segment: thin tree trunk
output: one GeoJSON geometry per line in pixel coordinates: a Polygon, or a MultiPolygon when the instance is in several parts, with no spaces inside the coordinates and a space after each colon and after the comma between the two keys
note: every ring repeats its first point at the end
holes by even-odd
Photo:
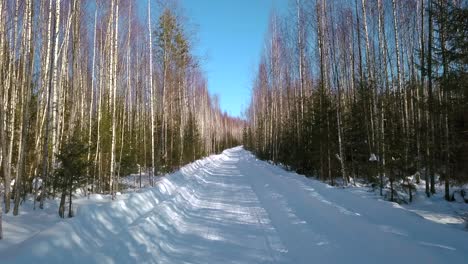
{"type": "Polygon", "coordinates": [[[18,216],[20,197],[20,185],[23,175],[25,163],[24,165],[25,150],[27,142],[26,138],[28,133],[29,113],[29,104],[31,93],[30,88],[30,79],[32,75],[32,70],[34,55],[32,33],[33,7],[33,0],[27,0],[25,14],[26,19],[25,30],[25,42],[23,62],[23,81],[21,90],[22,92],[22,106],[21,104],[22,122],[20,128],[21,133],[18,154],[17,171],[15,183],[16,185],[16,189],[14,201],[14,209],[13,214],[18,216]],[[27,54],[31,55],[28,58],[27,54]]]}
{"type": "MultiPolygon", "coordinates": [[[[115,30],[111,39],[111,45],[113,46],[111,49],[111,63],[110,67],[111,75],[111,84],[110,88],[112,93],[112,129],[111,152],[111,156],[110,181],[110,186],[112,199],[115,199],[115,190],[114,181],[116,166],[116,145],[117,119],[116,112],[117,108],[116,104],[117,90],[117,64],[118,38],[119,4],[119,0],[115,0],[115,20],[113,30],[115,30]]],[[[114,0],[112,3],[112,8],[114,8],[114,0]]],[[[111,10],[112,14],[113,14],[114,10],[111,10]]],[[[110,16],[114,19],[113,15],[110,16]]]]}
{"type": "MultiPolygon", "coordinates": [[[[14,20],[12,36],[13,52],[10,56],[9,66],[6,81],[6,95],[4,98],[4,102],[5,116],[7,116],[5,126],[7,136],[9,133],[9,141],[6,147],[5,153],[6,157],[2,159],[5,188],[5,212],[8,213],[10,209],[11,195],[9,187],[11,182],[11,173],[12,165],[13,147],[15,140],[15,132],[14,127],[15,125],[17,92],[19,68],[15,67],[15,58],[17,57],[18,47],[18,38],[17,33],[19,32],[18,27],[19,6],[20,4],[18,0],[16,0],[15,3],[14,20]],[[11,100],[8,102],[8,90],[10,93],[11,100]],[[8,105],[10,105],[9,118],[8,117],[8,105]]],[[[15,189],[18,189],[18,185],[15,181],[15,189]]]]}
{"type": "MultiPolygon", "coordinates": [[[[297,10],[297,22],[298,40],[298,44],[297,42],[299,53],[299,71],[300,93],[300,100],[301,118],[301,122],[299,123],[302,123],[304,119],[304,57],[303,30],[302,21],[303,19],[301,15],[302,13],[302,8],[299,0],[296,0],[297,10]]],[[[301,136],[300,133],[301,129],[299,127],[298,132],[298,144],[301,140],[301,136]]]]}
{"type": "Polygon", "coordinates": [[[444,189],[444,196],[447,201],[451,201],[450,192],[450,180],[451,168],[450,161],[451,157],[450,152],[450,141],[449,116],[449,112],[450,92],[447,87],[448,77],[448,73],[449,69],[447,55],[446,38],[448,3],[444,0],[440,0],[440,5],[441,9],[440,11],[439,34],[441,51],[442,59],[442,73],[443,75],[441,89],[443,104],[443,123],[444,143],[445,147],[444,150],[445,158],[444,189]]]}
{"type": "MultiPolygon", "coordinates": [[[[60,17],[60,10],[61,0],[56,0],[55,19],[55,32],[54,55],[52,70],[53,72],[52,78],[53,86],[52,111],[52,167],[53,172],[56,168],[56,157],[59,152],[59,107],[61,106],[60,97],[60,92],[58,70],[59,49],[60,17]]],[[[43,203],[42,198],[41,200],[41,206],[43,203]]]]}
{"type": "Polygon", "coordinates": [[[73,217],[72,204],[73,185],[73,177],[70,177],[69,182],[69,192],[68,190],[69,198],[69,205],[68,216],[69,218],[73,217]]]}
{"type": "MultiPolygon", "coordinates": [[[[344,150],[342,142],[342,136],[343,130],[342,132],[341,113],[342,109],[341,102],[342,101],[341,94],[342,94],[341,90],[341,86],[339,74],[338,69],[338,62],[336,56],[338,50],[335,43],[335,28],[334,26],[333,15],[330,19],[331,29],[332,51],[332,55],[333,61],[335,81],[337,89],[337,104],[338,104],[336,112],[337,122],[337,129],[338,141],[339,155],[338,159],[340,163],[340,166],[343,182],[345,186],[348,184],[348,180],[345,167],[345,163],[344,150]]],[[[332,13],[331,9],[329,13],[332,13]]]]}
{"type": "MultiPolygon", "coordinates": [[[[151,173],[151,177],[155,175],[155,118],[155,96],[153,84],[153,63],[152,40],[151,17],[151,7],[150,0],[148,0],[148,23],[149,45],[149,63],[150,75],[149,77],[150,93],[151,125],[151,168],[152,166],[151,173]]],[[[163,100],[163,106],[164,104],[164,98],[163,100]]],[[[165,79],[163,81],[165,84],[165,79]]]]}
{"type": "MultiPolygon", "coordinates": [[[[95,89],[94,88],[96,76],[95,77],[96,51],[96,43],[97,21],[97,0],[96,2],[96,6],[94,23],[93,46],[93,53],[91,75],[91,87],[90,98],[91,100],[89,108],[88,119],[89,124],[88,139],[88,151],[87,158],[88,164],[90,163],[91,155],[92,135],[93,122],[92,117],[94,106],[95,89]]],[[[91,192],[94,192],[94,187],[95,183],[94,179],[95,175],[95,171],[93,174],[93,179],[92,183],[91,192]]],[[[87,180],[89,177],[89,167],[87,167],[87,180]]],[[[86,188],[88,188],[88,184],[86,184],[86,188]]],[[[88,199],[89,197],[89,192],[88,194],[88,199]]]]}
{"type": "MultiPolygon", "coordinates": [[[[42,169],[42,177],[43,181],[42,186],[42,191],[40,199],[40,208],[43,209],[44,200],[47,193],[47,178],[49,166],[48,161],[49,139],[50,121],[51,103],[53,86],[53,82],[54,74],[52,69],[56,63],[55,64],[56,56],[55,58],[57,45],[51,45],[50,54],[50,64],[48,80],[48,92],[47,98],[45,118],[46,122],[46,126],[44,135],[44,139],[42,169]]],[[[58,23],[52,23],[52,0],[50,0],[50,11],[49,16],[50,20],[49,23],[54,25],[49,35],[50,40],[54,38],[54,37],[58,38],[58,33],[56,28],[58,23]]],[[[37,194],[37,180],[34,189],[35,187],[35,194],[37,194]]],[[[36,196],[34,202],[34,207],[35,209],[36,196]]],[[[57,20],[57,17],[54,18],[57,20]]]]}
{"type": "MultiPolygon", "coordinates": [[[[383,7],[382,0],[378,0],[378,8],[379,40],[379,46],[383,63],[384,71],[384,92],[386,98],[389,98],[389,78],[387,61],[388,51],[387,53],[385,34],[384,11],[383,7]]],[[[381,166],[382,166],[380,174],[380,195],[383,196],[384,180],[386,177],[386,152],[385,129],[385,119],[386,103],[381,99],[381,139],[380,137],[381,145],[381,166]]]]}
{"type": "MultiPolygon", "coordinates": [[[[4,35],[4,28],[3,13],[4,15],[3,6],[3,0],[0,0],[0,81],[3,80],[3,72],[4,60],[3,58],[4,48],[3,48],[5,36],[4,35]]],[[[4,125],[4,121],[6,112],[1,109],[0,116],[0,143],[3,147],[5,144],[4,125]]],[[[2,217],[3,213],[3,205],[4,201],[6,197],[0,195],[0,240],[4,239],[3,238],[3,227],[2,225],[3,221],[2,217]]],[[[0,167],[2,167],[4,157],[4,149],[0,145],[0,167]]],[[[4,103],[4,90],[3,87],[0,91],[0,102],[4,103]]],[[[6,185],[6,182],[4,182],[5,189],[11,187],[8,185],[6,185]]]]}
{"type": "Polygon", "coordinates": [[[63,190],[63,193],[62,191],[59,207],[59,216],[62,218],[66,217],[65,216],[65,208],[66,194],[67,194],[65,190],[63,190]]]}
{"type": "Polygon", "coordinates": [[[113,78],[115,77],[113,72],[114,66],[114,37],[115,17],[114,19],[115,1],[117,0],[111,0],[111,7],[108,31],[107,33],[108,37],[108,45],[110,53],[109,58],[108,79],[109,95],[108,106],[112,114],[112,119],[111,130],[112,128],[111,137],[111,150],[110,154],[111,156],[110,163],[109,186],[109,193],[114,200],[113,191],[113,183],[115,164],[115,128],[115,104],[114,97],[115,99],[114,83],[113,78]]]}
{"type": "Polygon", "coordinates": [[[429,12],[428,39],[428,61],[427,65],[428,71],[428,102],[430,130],[429,164],[430,172],[430,192],[435,195],[435,173],[434,169],[435,165],[435,154],[434,156],[435,145],[434,120],[435,122],[434,106],[433,90],[432,88],[433,80],[432,76],[433,72],[432,65],[432,59],[433,25],[432,16],[433,18],[432,1],[434,0],[429,0],[429,12]]]}

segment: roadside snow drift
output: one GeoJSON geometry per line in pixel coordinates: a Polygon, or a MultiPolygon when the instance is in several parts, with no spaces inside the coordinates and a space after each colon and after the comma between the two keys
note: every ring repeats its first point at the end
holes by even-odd
{"type": "Polygon", "coordinates": [[[178,172],[162,179],[155,188],[121,196],[117,201],[110,203],[92,203],[79,206],[76,218],[62,221],[24,241],[3,250],[1,263],[393,263],[468,263],[468,236],[466,232],[431,222],[392,203],[366,198],[342,189],[336,189],[260,161],[240,147],[189,164],[178,172]]]}

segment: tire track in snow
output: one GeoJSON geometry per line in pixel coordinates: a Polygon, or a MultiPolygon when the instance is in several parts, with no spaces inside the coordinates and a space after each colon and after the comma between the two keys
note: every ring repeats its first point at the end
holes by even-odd
{"type": "Polygon", "coordinates": [[[65,255],[69,263],[267,263],[347,263],[351,262],[368,263],[464,263],[468,252],[466,236],[454,230],[422,220],[387,203],[362,198],[349,192],[328,187],[322,183],[310,180],[257,160],[249,153],[240,148],[235,148],[193,163],[170,175],[159,183],[157,187],[132,194],[131,198],[100,206],[91,205],[79,211],[83,214],[61,223],[27,241],[8,258],[6,263],[62,263],[65,255]]]}

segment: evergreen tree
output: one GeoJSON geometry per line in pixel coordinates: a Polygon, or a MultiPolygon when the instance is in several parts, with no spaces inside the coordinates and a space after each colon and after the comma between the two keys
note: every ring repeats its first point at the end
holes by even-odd
{"type": "Polygon", "coordinates": [[[65,215],[65,201],[68,194],[69,200],[68,217],[73,217],[72,204],[72,197],[75,190],[82,187],[89,188],[85,185],[88,181],[86,174],[87,167],[90,165],[87,159],[88,146],[82,141],[82,137],[76,131],[72,136],[65,141],[60,152],[57,156],[57,160],[59,165],[53,177],[54,185],[61,194],[59,210],[59,216],[63,218],[65,215]]]}

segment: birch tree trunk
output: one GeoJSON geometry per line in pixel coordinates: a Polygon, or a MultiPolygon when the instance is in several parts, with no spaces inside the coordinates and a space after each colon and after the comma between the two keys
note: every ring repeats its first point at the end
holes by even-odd
{"type": "MultiPolygon", "coordinates": [[[[3,7],[4,1],[0,0],[0,80],[4,79],[3,73],[4,65],[4,60],[3,56],[4,52],[4,41],[5,37],[4,28],[4,22],[3,18],[4,14],[3,7]]],[[[0,115],[0,143],[3,147],[5,144],[4,125],[5,112],[2,107],[0,115]]],[[[3,215],[3,205],[5,197],[0,194],[0,240],[4,239],[3,238],[3,227],[2,225],[3,221],[2,217],[3,215]]],[[[2,167],[4,157],[4,149],[0,146],[0,167],[2,167]]],[[[4,103],[4,90],[3,87],[0,91],[0,102],[4,103]]],[[[7,186],[8,189],[10,187],[6,185],[6,182],[4,182],[4,186],[7,186]]]]}
{"type": "Polygon", "coordinates": [[[451,201],[450,192],[450,182],[451,166],[450,162],[451,158],[450,139],[449,114],[450,90],[449,92],[448,81],[449,68],[447,54],[447,32],[448,0],[440,0],[439,3],[439,27],[438,25],[439,31],[440,44],[442,67],[442,78],[441,89],[443,104],[442,117],[443,142],[443,150],[445,158],[445,163],[444,178],[444,197],[447,201],[451,201]]]}
{"type": "Polygon", "coordinates": [[[409,133],[408,132],[408,106],[407,102],[406,93],[403,89],[402,82],[402,68],[400,56],[400,50],[399,37],[398,24],[397,9],[396,0],[392,0],[393,22],[395,42],[396,59],[397,65],[397,87],[401,95],[404,95],[403,102],[404,100],[403,122],[405,134],[409,133]]]}
{"type": "Polygon", "coordinates": [[[20,128],[20,140],[18,154],[17,171],[15,183],[17,185],[14,200],[14,207],[13,214],[18,216],[20,199],[20,184],[22,180],[25,165],[24,162],[25,151],[27,142],[26,138],[28,133],[29,113],[29,105],[31,93],[29,88],[31,82],[32,70],[34,55],[32,32],[33,8],[33,0],[27,0],[25,12],[26,22],[24,28],[25,41],[23,63],[23,81],[21,91],[22,89],[22,104],[20,113],[22,113],[22,122],[20,128]]]}
{"type": "MultiPolygon", "coordinates": [[[[46,56],[51,58],[47,60],[48,68],[48,84],[46,100],[45,113],[45,127],[43,148],[42,173],[43,184],[42,185],[42,194],[40,198],[40,208],[43,209],[44,196],[47,191],[47,178],[49,165],[48,163],[49,149],[48,145],[49,145],[50,116],[51,108],[51,99],[53,87],[53,72],[52,68],[54,64],[55,58],[55,53],[56,45],[52,45],[51,41],[56,34],[56,27],[57,23],[52,23],[53,0],[50,0],[49,5],[48,41],[48,47],[47,52],[50,54],[46,56]],[[52,25],[53,24],[53,29],[51,29],[52,25]]],[[[37,180],[34,189],[35,194],[34,205],[35,210],[37,191],[37,180]]]]}
{"type": "MultiPolygon", "coordinates": [[[[425,107],[423,107],[425,122],[425,159],[426,163],[425,174],[425,192],[428,198],[430,195],[430,178],[429,173],[430,169],[428,165],[429,158],[430,154],[430,131],[429,112],[430,110],[428,106],[429,102],[427,102],[425,107]]],[[[426,82],[425,84],[427,74],[426,63],[426,55],[425,50],[426,46],[425,41],[426,40],[425,35],[424,26],[426,22],[425,17],[426,8],[424,4],[426,0],[421,0],[421,6],[420,10],[421,14],[421,30],[420,34],[421,50],[421,85],[424,93],[426,86],[426,82]]]]}
{"type": "MultiPolygon", "coordinates": [[[[95,81],[96,77],[95,73],[96,55],[96,50],[97,16],[98,11],[97,6],[97,1],[95,2],[96,6],[94,22],[93,46],[93,53],[91,73],[91,79],[90,98],[91,100],[89,108],[88,119],[89,130],[88,131],[88,149],[87,160],[90,164],[91,155],[92,135],[93,122],[92,117],[94,108],[95,88],[95,81]]],[[[92,184],[91,192],[94,192],[94,186],[95,182],[93,179],[92,184]]],[[[87,180],[89,177],[89,166],[87,169],[87,180]]],[[[95,171],[93,174],[93,178],[94,180],[95,171]]],[[[88,197],[89,199],[89,192],[88,197]]],[[[88,188],[88,186],[85,187],[88,188]]]]}
{"type": "MultiPolygon", "coordinates": [[[[300,0],[296,0],[297,10],[297,23],[298,39],[299,61],[299,74],[300,90],[300,94],[301,124],[304,117],[304,64],[304,49],[303,22],[302,24],[303,19],[301,15],[302,13],[302,8],[300,4],[300,0]]],[[[300,133],[298,134],[299,138],[299,143],[300,141],[300,133]]],[[[299,132],[302,129],[298,129],[299,132]]]]}
{"type": "Polygon", "coordinates": [[[149,80],[150,97],[151,125],[151,168],[152,166],[151,173],[151,177],[155,175],[155,96],[153,84],[153,63],[152,40],[151,17],[151,7],[150,0],[148,0],[148,25],[149,47],[149,75],[150,73],[149,80]]]}
{"type": "Polygon", "coordinates": [[[429,148],[429,160],[430,186],[430,193],[435,194],[435,157],[434,153],[435,147],[435,129],[434,125],[435,119],[434,109],[435,105],[434,103],[433,88],[433,68],[432,64],[433,36],[433,12],[432,1],[434,0],[429,0],[429,4],[428,27],[428,50],[427,59],[428,89],[428,108],[429,116],[428,121],[430,125],[430,139],[429,148]]]}
{"type": "MultiPolygon", "coordinates": [[[[52,69],[53,73],[52,78],[53,86],[52,111],[52,168],[51,173],[56,169],[56,157],[59,152],[59,117],[60,97],[60,92],[58,70],[59,55],[60,23],[60,16],[61,0],[56,0],[55,19],[55,29],[54,56],[52,69]]],[[[42,207],[43,201],[41,198],[41,209],[42,207]]]]}
{"type": "MultiPolygon", "coordinates": [[[[49,106],[48,102],[50,94],[49,93],[49,85],[50,67],[51,65],[50,60],[51,55],[52,29],[51,31],[52,23],[52,17],[53,1],[49,0],[48,7],[48,14],[45,28],[42,36],[45,36],[47,43],[45,47],[42,51],[41,57],[43,57],[41,69],[41,79],[41,86],[42,94],[41,103],[43,106],[43,111],[38,110],[36,117],[35,141],[34,150],[36,151],[35,158],[36,159],[35,164],[32,164],[31,167],[35,166],[33,175],[39,176],[38,171],[44,151],[41,145],[43,136],[43,131],[45,130],[46,122],[50,122],[47,118],[47,114],[49,106]]],[[[37,190],[36,186],[33,186],[34,190],[34,196],[36,201],[37,195],[37,190]]],[[[46,9],[47,3],[43,3],[43,10],[47,10],[46,9]]],[[[45,11],[43,13],[45,17],[45,11]]],[[[34,209],[35,207],[35,201],[34,203],[34,209]]]]}
{"type": "MultiPolygon", "coordinates": [[[[349,181],[346,172],[345,160],[344,151],[343,141],[342,136],[343,138],[342,121],[342,83],[340,79],[338,68],[339,68],[339,61],[336,57],[336,53],[339,51],[337,46],[335,43],[335,29],[333,15],[330,19],[331,29],[332,48],[333,62],[334,66],[335,80],[337,91],[337,102],[338,104],[336,112],[337,123],[338,145],[339,155],[338,159],[340,163],[340,167],[343,181],[344,185],[347,185],[349,181]]],[[[330,13],[332,13],[331,6],[330,7],[330,13]]]]}
{"type": "Polygon", "coordinates": [[[118,34],[119,0],[114,0],[112,2],[112,15],[114,12],[114,1],[115,1],[115,20],[113,29],[114,31],[113,35],[111,38],[111,55],[110,75],[111,77],[110,83],[111,83],[110,89],[112,94],[112,130],[111,149],[110,186],[112,199],[115,199],[115,186],[114,179],[115,181],[116,161],[116,142],[117,124],[118,122],[116,114],[117,80],[117,63],[118,55],[117,57],[118,45],[118,34]]]}
{"type": "Polygon", "coordinates": [[[114,92],[113,81],[114,75],[113,71],[114,61],[114,37],[115,17],[115,0],[111,0],[111,9],[110,13],[109,24],[106,38],[107,46],[109,50],[108,78],[107,80],[109,97],[108,98],[108,103],[107,105],[110,112],[111,110],[111,130],[112,128],[111,135],[110,165],[109,176],[109,193],[114,200],[113,191],[113,178],[115,158],[114,159],[115,145],[115,131],[114,127],[115,121],[114,111],[113,110],[115,105],[114,102],[114,92]]]}
{"type": "MultiPolygon", "coordinates": [[[[372,65],[370,44],[367,21],[367,13],[366,0],[362,0],[362,11],[365,40],[366,54],[366,65],[368,82],[366,82],[366,87],[367,85],[370,92],[368,102],[369,100],[369,112],[368,120],[366,120],[366,125],[370,124],[370,130],[368,133],[369,143],[368,141],[369,149],[369,155],[373,154],[375,150],[375,119],[373,111],[375,107],[376,102],[374,102],[374,98],[375,90],[373,88],[375,81],[372,69],[372,65]]],[[[364,82],[366,80],[361,79],[361,82],[364,82]]]]}
{"type": "MultiPolygon", "coordinates": [[[[11,40],[13,44],[13,51],[10,57],[6,81],[5,90],[6,95],[4,97],[4,112],[6,122],[5,123],[6,134],[9,139],[8,144],[5,144],[6,149],[4,151],[6,156],[2,159],[3,165],[2,164],[3,169],[5,188],[5,194],[4,198],[5,206],[5,212],[8,213],[10,209],[11,195],[10,189],[13,149],[13,145],[15,141],[15,132],[14,127],[16,114],[17,86],[19,70],[15,66],[15,59],[17,56],[18,49],[17,33],[19,32],[18,25],[19,1],[15,0],[15,6],[13,30],[11,40]],[[9,100],[9,95],[11,99],[9,100]]],[[[15,190],[19,187],[15,182],[15,190]]]]}
{"type": "MultiPolygon", "coordinates": [[[[102,36],[101,38],[102,42],[100,56],[101,60],[100,60],[99,83],[99,88],[97,112],[98,117],[97,124],[97,130],[96,149],[94,165],[95,165],[95,170],[98,169],[98,188],[99,192],[102,191],[101,184],[101,167],[99,163],[101,155],[100,156],[101,150],[101,132],[102,110],[103,99],[104,75],[104,54],[103,47],[105,47],[104,41],[102,36]]],[[[93,182],[95,185],[95,177],[93,177],[93,182]]],[[[93,186],[93,193],[95,190],[93,186]]],[[[94,176],[96,173],[94,171],[94,176]]]]}
{"type": "MultiPolygon", "coordinates": [[[[388,97],[389,93],[389,89],[388,84],[389,83],[387,61],[387,52],[385,43],[385,33],[384,12],[382,2],[382,0],[378,0],[378,21],[379,43],[380,55],[382,59],[384,70],[384,74],[383,78],[385,95],[388,97]]],[[[381,105],[381,131],[380,142],[381,148],[381,164],[382,168],[380,174],[380,194],[382,197],[383,193],[384,181],[386,174],[386,152],[385,129],[385,107],[384,100],[381,100],[380,107],[381,105]]]]}

